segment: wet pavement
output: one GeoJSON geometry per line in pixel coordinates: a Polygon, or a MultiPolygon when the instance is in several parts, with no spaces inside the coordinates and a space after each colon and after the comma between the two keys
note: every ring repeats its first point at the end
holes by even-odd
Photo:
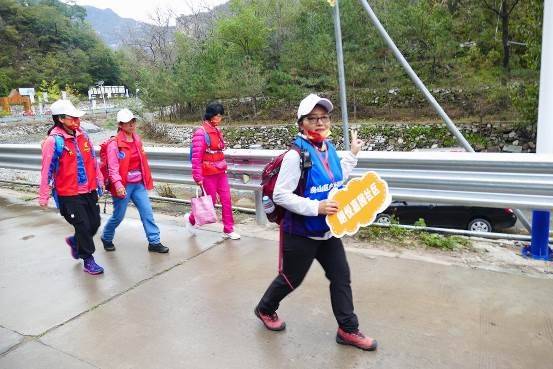
{"type": "Polygon", "coordinates": [[[362,368],[537,368],[550,369],[553,365],[553,281],[545,279],[381,256],[371,256],[358,252],[348,252],[356,310],[363,331],[379,340],[379,351],[370,353],[338,345],[334,341],[336,326],[330,306],[328,284],[319,265],[314,264],[303,285],[283,302],[278,314],[287,321],[287,330],[278,333],[266,331],[253,314],[253,308],[276,272],[277,250],[273,232],[267,238],[262,232],[238,241],[223,240],[220,233],[209,230],[203,231],[195,238],[189,238],[181,223],[159,216],[163,242],[172,249],[165,255],[148,253],[141,224],[137,219],[127,218],[119,228],[115,240],[117,251],[106,254],[97,238],[96,260],[107,270],[103,276],[93,276],[83,273],[81,263],[72,259],[63,238],[72,230],[53,209],[45,211],[29,205],[8,202],[0,197],[0,368],[362,368]]]}

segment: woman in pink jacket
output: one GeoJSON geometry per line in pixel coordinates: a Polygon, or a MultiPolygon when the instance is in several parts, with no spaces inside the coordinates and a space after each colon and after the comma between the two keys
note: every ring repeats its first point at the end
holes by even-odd
{"type": "Polygon", "coordinates": [[[72,259],[83,259],[85,272],[95,275],[103,273],[104,269],[96,263],[94,258],[95,246],[93,238],[99,228],[101,220],[98,202],[98,196],[103,190],[103,177],[100,171],[92,143],[85,131],[80,128],[80,118],[84,113],[74,107],[70,100],[57,100],[50,107],[54,124],[48,131],[48,136],[42,145],[42,165],[39,192],[39,206],[47,208],[51,193],[60,212],[68,223],[74,227],[74,234],[64,239],[70,248],[72,259]]]}
{"type": "MultiPolygon", "coordinates": [[[[212,102],[207,105],[202,125],[196,129],[193,135],[191,144],[192,148],[191,153],[192,172],[194,180],[199,186],[202,186],[206,193],[211,196],[214,204],[216,203],[218,197],[222,207],[223,230],[225,237],[235,240],[240,239],[240,235],[234,231],[234,225],[231,201],[230,188],[226,172],[227,166],[224,156],[225,143],[219,126],[223,119],[224,111],[222,104],[216,102],[212,102]]],[[[185,224],[187,229],[192,235],[196,235],[194,214],[187,213],[185,216],[185,224]]]]}
{"type": "Polygon", "coordinates": [[[153,181],[147,156],[144,150],[140,136],[136,132],[136,116],[128,109],[124,108],[117,113],[118,129],[117,135],[106,142],[106,157],[101,159],[107,163],[108,189],[112,193],[114,212],[105,225],[101,238],[105,251],[116,251],[113,242],[115,231],[124,218],[129,202],[132,201],[138,210],[148,242],[148,252],[166,253],[170,250],[160,242],[160,231],[154,220],[154,216],[150,200],[148,196],[148,191],[153,189],[153,181]]]}

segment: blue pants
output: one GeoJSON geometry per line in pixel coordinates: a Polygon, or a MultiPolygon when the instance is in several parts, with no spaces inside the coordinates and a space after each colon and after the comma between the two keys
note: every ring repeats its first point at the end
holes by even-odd
{"type": "Polygon", "coordinates": [[[146,190],[143,183],[126,184],[126,194],[125,198],[120,198],[113,196],[114,212],[106,224],[103,231],[102,239],[109,242],[113,241],[116,227],[121,223],[125,215],[129,200],[132,200],[139,212],[142,223],[149,243],[154,244],[160,243],[160,231],[154,220],[151,204],[146,190]]]}

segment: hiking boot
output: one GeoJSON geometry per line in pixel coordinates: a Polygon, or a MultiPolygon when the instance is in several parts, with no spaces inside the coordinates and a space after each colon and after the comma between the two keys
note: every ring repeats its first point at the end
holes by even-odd
{"type": "Polygon", "coordinates": [[[336,338],[336,342],[340,344],[354,346],[363,350],[369,351],[373,351],[377,349],[377,340],[365,336],[358,330],[354,332],[350,333],[344,331],[340,328],[338,328],[336,338]]]}
{"type": "Polygon", "coordinates": [[[90,274],[95,275],[100,274],[104,272],[104,269],[96,263],[93,256],[91,256],[85,259],[84,260],[84,271],[90,274]]]}
{"type": "Polygon", "coordinates": [[[233,231],[234,232],[226,233],[225,231],[224,236],[226,238],[228,238],[232,240],[237,240],[241,238],[240,234],[237,233],[233,231]]]}
{"type": "Polygon", "coordinates": [[[190,213],[186,213],[184,216],[185,228],[190,235],[192,236],[196,236],[197,234],[197,230],[195,226],[191,224],[189,219],[190,217],[190,213]]]}
{"type": "Polygon", "coordinates": [[[116,250],[115,246],[112,241],[107,241],[101,238],[101,240],[103,244],[104,249],[109,252],[110,251],[114,251],[116,250]]]}
{"type": "Polygon", "coordinates": [[[148,247],[148,251],[151,252],[163,253],[167,253],[169,252],[169,248],[160,243],[155,244],[151,244],[151,242],[148,247]]]}
{"type": "Polygon", "coordinates": [[[65,241],[66,243],[70,248],[71,255],[73,259],[78,259],[78,251],[76,241],[74,236],[69,236],[65,238],[65,241]]]}
{"type": "Polygon", "coordinates": [[[280,331],[285,329],[286,323],[278,317],[277,313],[275,312],[271,314],[265,314],[260,311],[257,306],[254,311],[255,315],[262,321],[266,328],[272,331],[280,331]]]}

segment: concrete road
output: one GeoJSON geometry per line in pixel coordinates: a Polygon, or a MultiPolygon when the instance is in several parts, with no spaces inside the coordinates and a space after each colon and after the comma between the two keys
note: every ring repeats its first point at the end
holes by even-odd
{"type": "Polygon", "coordinates": [[[303,285],[283,302],[279,314],[288,322],[286,332],[267,332],[253,314],[253,308],[276,272],[277,248],[274,240],[246,237],[239,241],[223,241],[219,232],[205,231],[190,239],[179,223],[164,220],[160,222],[163,242],[172,249],[168,255],[148,254],[140,222],[129,218],[120,226],[116,239],[117,251],[110,254],[98,249],[96,258],[107,270],[103,276],[91,276],[83,273],[81,263],[72,259],[63,240],[71,229],[56,212],[0,200],[0,368],[346,368],[490,368],[551,369],[553,365],[553,284],[550,280],[393,258],[368,256],[357,252],[348,252],[356,309],[363,331],[379,340],[379,351],[370,353],[334,343],[336,326],[330,306],[328,284],[319,265],[314,265],[303,285]]]}

